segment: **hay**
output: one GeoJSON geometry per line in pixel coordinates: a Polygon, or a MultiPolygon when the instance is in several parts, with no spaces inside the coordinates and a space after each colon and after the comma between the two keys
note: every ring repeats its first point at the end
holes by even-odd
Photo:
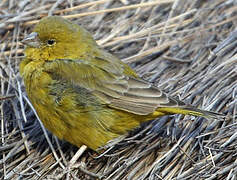
{"type": "Polygon", "coordinates": [[[1,85],[0,108],[1,116],[0,171],[0,179],[236,179],[237,169],[237,130],[236,113],[237,91],[237,32],[235,28],[237,23],[237,6],[235,0],[212,0],[208,1],[192,0],[164,0],[158,1],[120,0],[76,1],[57,0],[33,1],[1,0],[0,5],[0,71],[1,85]],[[226,115],[225,121],[219,120],[209,120],[179,115],[163,117],[148,123],[143,124],[141,128],[135,130],[117,144],[101,150],[101,154],[89,150],[77,152],[78,148],[57,139],[42,129],[40,124],[32,109],[25,93],[23,84],[18,72],[18,66],[23,56],[23,45],[19,42],[27,33],[31,32],[33,26],[40,18],[48,14],[63,16],[83,26],[91,32],[99,44],[128,63],[145,79],[152,82],[170,95],[177,96],[182,100],[203,109],[220,112],[226,115]]]}

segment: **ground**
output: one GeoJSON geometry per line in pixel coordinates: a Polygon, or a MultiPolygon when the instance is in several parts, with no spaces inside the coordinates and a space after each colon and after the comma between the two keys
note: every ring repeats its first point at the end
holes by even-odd
{"type": "Polygon", "coordinates": [[[206,1],[196,0],[168,0],[164,1],[132,0],[100,0],[96,1],[48,0],[19,1],[15,0],[1,0],[0,5],[0,83],[1,92],[0,99],[1,124],[0,163],[0,177],[6,179],[126,179],[235,179],[237,172],[237,138],[236,133],[237,73],[237,13],[236,15],[237,5],[235,1],[213,0],[206,1]],[[29,103],[17,66],[24,57],[23,51],[25,46],[20,42],[32,29],[39,19],[48,15],[59,15],[69,19],[81,25],[92,33],[98,44],[130,65],[144,79],[153,83],[167,93],[199,108],[224,114],[226,119],[209,119],[187,116],[176,115],[163,117],[142,125],[139,129],[134,130],[119,143],[114,143],[97,153],[87,149],[78,160],[73,158],[79,148],[58,140],[43,129],[29,103]]]}

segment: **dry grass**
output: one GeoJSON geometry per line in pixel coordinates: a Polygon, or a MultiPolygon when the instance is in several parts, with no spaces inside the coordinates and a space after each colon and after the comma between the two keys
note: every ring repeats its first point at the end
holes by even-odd
{"type": "Polygon", "coordinates": [[[236,120],[237,86],[237,28],[237,5],[235,0],[211,0],[207,1],[195,0],[162,0],[158,1],[134,0],[105,0],[91,1],[53,0],[36,0],[32,1],[2,0],[0,4],[0,76],[1,80],[0,111],[1,115],[0,172],[1,179],[136,179],[237,179],[237,124],[236,120]],[[41,126],[31,107],[24,91],[24,87],[18,73],[18,66],[23,56],[23,45],[19,42],[27,33],[31,32],[33,25],[42,17],[48,15],[60,15],[82,25],[92,33],[99,44],[128,63],[145,79],[152,82],[171,95],[177,96],[184,101],[206,110],[210,110],[222,113],[226,115],[225,121],[204,119],[178,115],[163,117],[149,123],[144,124],[141,128],[132,132],[124,139],[115,145],[109,147],[101,154],[87,150],[78,158],[82,152],[77,152],[77,148],[67,143],[59,141],[46,132],[41,126]]]}

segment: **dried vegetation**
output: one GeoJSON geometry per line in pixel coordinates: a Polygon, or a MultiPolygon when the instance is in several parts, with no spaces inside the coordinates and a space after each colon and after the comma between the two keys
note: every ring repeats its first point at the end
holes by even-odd
{"type": "Polygon", "coordinates": [[[1,0],[0,5],[0,116],[1,123],[0,162],[0,179],[237,179],[237,123],[236,119],[237,109],[237,4],[235,0],[149,0],[99,0],[95,1],[51,0],[1,0]],[[18,66],[23,56],[23,46],[20,42],[27,33],[31,32],[33,25],[41,18],[48,15],[61,15],[83,26],[91,32],[99,44],[119,57],[125,62],[130,64],[143,78],[153,83],[171,95],[177,96],[182,100],[203,109],[219,112],[226,115],[225,120],[207,120],[200,118],[176,115],[163,117],[145,124],[140,128],[132,132],[120,142],[97,153],[90,150],[79,149],[65,142],[59,141],[43,129],[32,109],[25,93],[23,84],[18,71],[18,66]]]}

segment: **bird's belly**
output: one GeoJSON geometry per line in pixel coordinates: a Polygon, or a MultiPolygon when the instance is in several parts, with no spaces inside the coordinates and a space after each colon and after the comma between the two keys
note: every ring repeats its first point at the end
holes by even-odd
{"type": "Polygon", "coordinates": [[[140,122],[147,120],[147,116],[143,116],[137,115],[124,111],[109,107],[99,100],[92,93],[81,87],[76,86],[63,82],[56,82],[47,74],[32,79],[31,84],[26,85],[29,97],[41,120],[46,128],[55,135],[61,139],[63,139],[75,145],[80,146],[84,144],[95,150],[99,147],[105,145],[110,140],[117,137],[138,126],[139,126],[140,122]]]}

